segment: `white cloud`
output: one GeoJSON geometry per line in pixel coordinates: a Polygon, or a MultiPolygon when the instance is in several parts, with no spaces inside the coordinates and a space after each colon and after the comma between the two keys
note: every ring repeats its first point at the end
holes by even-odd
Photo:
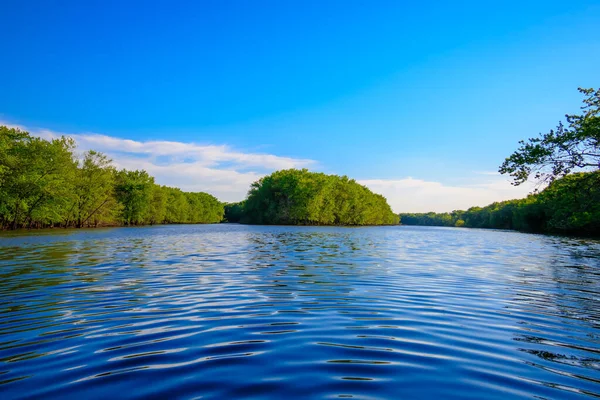
{"type": "Polygon", "coordinates": [[[473,206],[484,206],[493,202],[526,197],[534,188],[530,185],[512,186],[508,180],[495,174],[495,178],[490,176],[486,181],[474,184],[468,184],[457,186],[447,185],[437,182],[414,179],[410,177],[396,180],[382,180],[374,179],[357,181],[375,192],[384,195],[395,212],[445,212],[460,209],[464,210],[473,206]]]}
{"type": "MultiPolygon", "coordinates": [[[[191,159],[195,162],[207,166],[217,166],[222,163],[233,163],[241,168],[258,167],[265,169],[282,169],[309,166],[315,164],[313,160],[277,156],[269,154],[253,153],[247,153],[236,151],[226,145],[200,145],[193,143],[188,143],[169,141],[137,141],[96,134],[70,134],[76,141],[79,149],[84,150],[92,149],[108,153],[121,153],[141,155],[151,159],[158,157],[170,157],[176,160],[191,159]]],[[[47,138],[57,137],[64,134],[41,129],[39,132],[31,132],[47,138]]]]}
{"type": "Polygon", "coordinates": [[[79,152],[92,149],[106,153],[112,158],[116,167],[130,169],[145,169],[160,184],[177,187],[187,191],[204,191],[212,194],[223,201],[239,201],[245,198],[251,183],[274,170],[315,166],[316,162],[312,160],[278,156],[270,154],[247,152],[236,150],[227,145],[200,144],[169,141],[139,141],[124,139],[98,134],[66,134],[44,129],[37,130],[11,124],[0,121],[0,124],[27,130],[32,134],[48,139],[55,138],[62,135],[69,136],[76,140],[79,152]]]}

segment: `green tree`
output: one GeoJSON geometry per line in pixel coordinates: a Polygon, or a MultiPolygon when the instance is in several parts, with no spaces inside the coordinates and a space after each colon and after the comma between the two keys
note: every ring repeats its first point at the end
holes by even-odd
{"type": "Polygon", "coordinates": [[[158,224],[165,222],[166,218],[167,210],[167,203],[168,197],[167,188],[156,184],[154,184],[151,190],[150,203],[146,215],[146,222],[151,225],[158,224]]]}
{"type": "Polygon", "coordinates": [[[179,189],[156,185],[153,178],[145,171],[116,171],[110,159],[104,154],[90,150],[79,160],[74,156],[75,142],[67,137],[46,140],[17,129],[0,126],[0,228],[41,227],[55,226],[76,227],[106,225],[129,225],[170,223],[214,223],[223,220],[224,205],[213,196],[205,192],[189,193],[183,192],[179,189]]]}
{"type": "Polygon", "coordinates": [[[148,175],[146,171],[142,170],[128,171],[123,169],[115,174],[115,178],[116,182],[115,189],[117,199],[122,205],[122,210],[121,219],[125,225],[138,225],[143,224],[146,218],[152,194],[152,190],[154,185],[154,178],[148,175]]]}
{"type": "Polygon", "coordinates": [[[0,179],[2,184],[0,188],[0,220],[3,226],[9,226],[13,229],[24,226],[44,226],[62,223],[68,214],[68,207],[72,190],[73,177],[76,167],[76,162],[73,155],[74,142],[71,138],[62,137],[49,141],[37,137],[33,137],[26,132],[6,127],[0,127],[0,179]]]}
{"type": "Polygon", "coordinates": [[[167,190],[167,203],[166,216],[165,218],[167,223],[183,223],[187,221],[189,212],[189,204],[185,195],[180,189],[168,187],[167,190]]]}
{"type": "Polygon", "coordinates": [[[404,225],[430,225],[451,226],[448,222],[454,220],[453,225],[477,228],[512,229],[531,232],[596,235],[600,235],[600,171],[585,173],[573,173],[552,182],[549,186],[539,193],[533,194],[524,199],[496,202],[484,207],[473,207],[465,211],[455,211],[451,214],[444,213],[410,214],[400,214],[404,225]]]}
{"type": "Polygon", "coordinates": [[[547,231],[557,232],[591,234],[600,234],[600,172],[593,173],[574,173],[552,183],[536,198],[544,213],[545,227],[547,231]]]}
{"type": "Polygon", "coordinates": [[[519,142],[521,146],[512,155],[507,158],[499,168],[499,173],[511,175],[514,179],[513,184],[518,185],[526,181],[533,173],[536,180],[549,183],[576,170],[597,170],[600,166],[600,90],[578,88],[584,96],[582,114],[566,115],[567,127],[561,121],[555,130],[527,140],[519,142]]]}
{"type": "Polygon", "coordinates": [[[115,222],[120,207],[117,202],[114,191],[115,187],[115,170],[110,159],[102,153],[91,150],[85,153],[83,160],[81,160],[75,176],[73,192],[74,199],[72,208],[73,222],[76,227],[80,228],[86,225],[96,225],[100,223],[105,223],[109,224],[115,222]]]}
{"type": "Polygon", "coordinates": [[[224,205],[224,222],[228,222],[235,223],[241,222],[244,217],[245,213],[245,200],[237,203],[228,203],[224,205]]]}
{"type": "Polygon", "coordinates": [[[256,224],[349,225],[370,225],[397,224],[399,220],[398,216],[392,212],[384,197],[373,193],[367,188],[348,178],[320,173],[314,173],[307,170],[289,169],[275,172],[253,183],[243,207],[244,215],[240,220],[256,224]]]}

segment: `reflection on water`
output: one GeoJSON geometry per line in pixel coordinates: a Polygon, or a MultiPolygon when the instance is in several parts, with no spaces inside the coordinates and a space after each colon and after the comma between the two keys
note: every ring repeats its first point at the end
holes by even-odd
{"type": "Polygon", "coordinates": [[[266,227],[210,225],[38,232],[0,235],[0,390],[3,398],[149,398],[230,398],[243,397],[266,398],[508,398],[600,398],[600,242],[497,231],[415,227],[346,228],[266,227]]]}

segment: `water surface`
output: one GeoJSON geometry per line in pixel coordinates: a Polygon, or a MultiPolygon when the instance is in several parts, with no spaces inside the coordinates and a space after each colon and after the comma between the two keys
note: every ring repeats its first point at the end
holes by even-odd
{"type": "Polygon", "coordinates": [[[600,241],[470,229],[411,227],[339,228],[333,227],[268,227],[233,225],[205,225],[38,232],[0,235],[0,393],[2,398],[340,398],[600,398],[600,241]]]}

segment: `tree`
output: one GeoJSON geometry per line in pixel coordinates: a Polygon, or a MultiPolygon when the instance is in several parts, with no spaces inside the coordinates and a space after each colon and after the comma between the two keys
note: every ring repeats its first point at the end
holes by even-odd
{"type": "Polygon", "coordinates": [[[13,229],[25,227],[50,227],[54,226],[75,227],[124,224],[129,225],[168,223],[216,223],[223,219],[224,205],[213,196],[203,192],[191,193],[155,184],[154,179],[145,171],[116,171],[110,159],[104,154],[91,150],[87,152],[79,160],[74,155],[75,143],[73,139],[64,137],[48,140],[33,136],[19,129],[0,126],[0,229],[13,229]]]}
{"type": "Polygon", "coordinates": [[[583,173],[572,173],[565,177],[555,180],[539,193],[531,194],[527,198],[493,203],[484,207],[473,207],[465,211],[455,211],[450,214],[446,213],[408,214],[400,214],[404,225],[420,225],[459,226],[478,228],[511,229],[530,232],[573,234],[581,234],[595,236],[600,236],[600,171],[583,173]]]}
{"type": "Polygon", "coordinates": [[[184,192],[177,188],[170,188],[169,186],[167,193],[167,203],[166,216],[165,218],[167,223],[182,223],[186,222],[188,217],[189,211],[189,204],[186,197],[184,192]]]}
{"type": "Polygon", "coordinates": [[[238,223],[244,218],[245,210],[245,200],[237,203],[229,203],[224,205],[224,222],[238,223]]]}
{"type": "Polygon", "coordinates": [[[527,140],[519,142],[521,146],[499,167],[499,173],[508,174],[514,178],[513,185],[519,185],[526,181],[533,173],[536,180],[541,183],[550,183],[556,179],[577,170],[596,170],[600,168],[600,90],[578,88],[584,97],[581,115],[566,115],[567,124],[566,128],[561,121],[555,130],[527,140]]]}
{"type": "Polygon", "coordinates": [[[146,222],[152,225],[162,223],[165,221],[167,209],[167,188],[156,184],[154,184],[152,188],[152,192],[149,206],[147,213],[146,222]]]}
{"type": "Polygon", "coordinates": [[[85,153],[83,160],[80,161],[76,174],[73,193],[74,199],[72,208],[73,210],[73,222],[76,227],[80,228],[86,225],[96,224],[102,221],[105,222],[113,221],[119,209],[115,196],[114,190],[115,182],[115,171],[111,161],[105,154],[91,150],[85,153]]]}
{"type": "Polygon", "coordinates": [[[544,212],[545,224],[548,231],[563,232],[572,232],[596,235],[600,234],[600,172],[593,173],[574,173],[564,178],[555,181],[536,197],[544,212]]]}
{"type": "Polygon", "coordinates": [[[74,141],[66,137],[57,138],[50,141],[34,137],[23,131],[2,126],[0,131],[0,223],[4,226],[9,226],[13,229],[25,226],[35,226],[61,224],[68,214],[68,206],[71,199],[73,177],[76,167],[76,162],[73,155],[74,141]]]}
{"type": "MultiPolygon", "coordinates": [[[[275,172],[253,183],[243,207],[237,207],[236,212],[243,212],[243,216],[232,217],[243,221],[256,224],[347,225],[391,225],[399,223],[399,217],[394,214],[383,196],[372,193],[369,189],[346,177],[310,172],[306,170],[289,169],[275,172]]],[[[229,207],[227,215],[232,215],[233,208],[229,207]]]]}
{"type": "Polygon", "coordinates": [[[116,173],[116,184],[115,188],[117,200],[123,205],[122,216],[122,220],[125,225],[136,225],[143,224],[146,218],[152,194],[152,189],[154,185],[154,178],[149,175],[146,171],[142,170],[128,171],[124,169],[116,173]]]}

